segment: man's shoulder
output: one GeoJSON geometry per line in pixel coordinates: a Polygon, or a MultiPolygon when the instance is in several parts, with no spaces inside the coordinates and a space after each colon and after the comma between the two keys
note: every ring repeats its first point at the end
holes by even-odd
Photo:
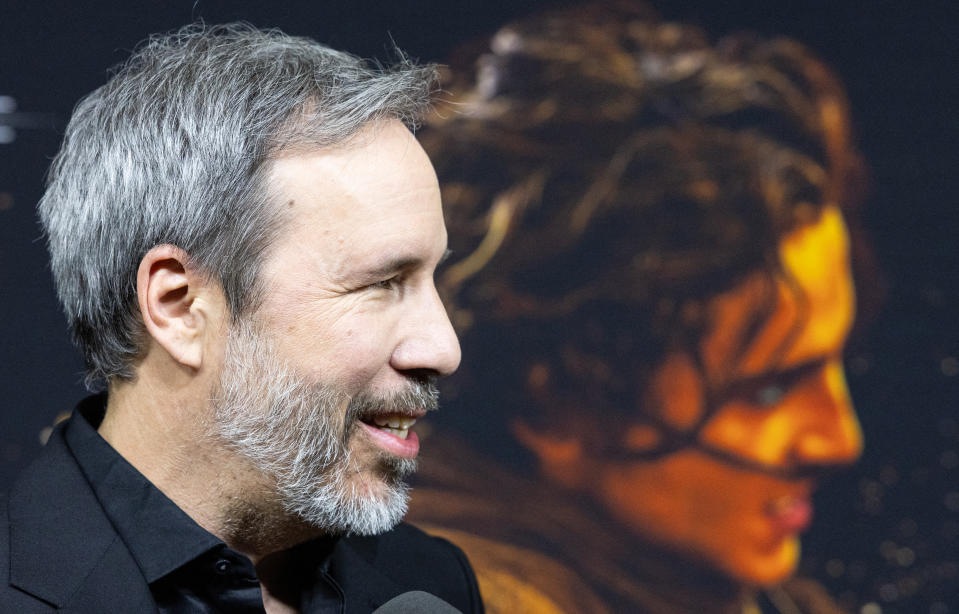
{"type": "Polygon", "coordinates": [[[69,450],[63,436],[63,424],[55,428],[48,441],[37,457],[15,480],[9,492],[5,497],[6,520],[10,524],[18,524],[19,520],[25,517],[30,518],[38,515],[53,518],[68,512],[77,505],[77,498],[90,491],[80,469],[69,450]]]}
{"type": "Polygon", "coordinates": [[[433,536],[408,523],[401,523],[392,530],[376,536],[352,536],[343,540],[370,564],[388,578],[402,591],[425,591],[441,598],[465,612],[483,612],[475,575],[466,556],[461,549],[445,539],[433,536]]]}
{"type": "Polygon", "coordinates": [[[53,608],[35,599],[10,585],[7,579],[10,577],[10,538],[9,527],[8,498],[5,493],[0,493],[0,578],[4,579],[0,583],[0,612],[20,612],[24,613],[43,612],[52,612],[53,608]]]}
{"type": "Polygon", "coordinates": [[[73,607],[81,611],[106,611],[107,603],[115,611],[150,611],[142,608],[146,587],[138,568],[105,515],[63,437],[63,424],[56,428],[39,456],[18,478],[2,501],[0,520],[0,596],[1,612],[48,612],[57,607],[73,607]]]}
{"type": "Polygon", "coordinates": [[[0,578],[4,579],[0,583],[0,612],[51,612],[52,608],[44,605],[10,585],[7,580],[10,575],[10,539],[9,530],[8,499],[5,493],[0,493],[0,578]]]}

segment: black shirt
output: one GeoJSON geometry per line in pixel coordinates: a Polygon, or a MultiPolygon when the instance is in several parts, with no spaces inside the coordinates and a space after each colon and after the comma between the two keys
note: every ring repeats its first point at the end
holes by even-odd
{"type": "MultiPolygon", "coordinates": [[[[139,566],[161,613],[165,614],[198,613],[264,613],[261,590],[253,564],[247,557],[227,547],[221,540],[198,525],[108,444],[96,431],[104,415],[105,395],[85,399],[76,409],[81,419],[73,419],[68,423],[64,434],[66,442],[110,521],[139,566]]],[[[302,570],[300,611],[305,613],[330,614],[343,612],[344,596],[341,589],[328,573],[329,557],[336,538],[322,538],[297,546],[290,553],[302,563],[295,568],[302,570]]]]}

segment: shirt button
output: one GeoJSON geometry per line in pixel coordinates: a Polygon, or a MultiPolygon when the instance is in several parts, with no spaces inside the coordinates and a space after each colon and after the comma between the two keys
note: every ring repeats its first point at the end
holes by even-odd
{"type": "Polygon", "coordinates": [[[219,559],[215,564],[215,571],[220,574],[226,574],[230,572],[231,566],[231,562],[226,559],[219,559]]]}

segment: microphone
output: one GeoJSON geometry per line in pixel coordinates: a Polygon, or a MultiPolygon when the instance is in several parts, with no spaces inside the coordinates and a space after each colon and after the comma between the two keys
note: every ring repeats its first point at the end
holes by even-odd
{"type": "Polygon", "coordinates": [[[429,593],[422,591],[409,591],[401,594],[391,599],[375,610],[372,614],[462,614],[462,612],[445,601],[429,593]]]}

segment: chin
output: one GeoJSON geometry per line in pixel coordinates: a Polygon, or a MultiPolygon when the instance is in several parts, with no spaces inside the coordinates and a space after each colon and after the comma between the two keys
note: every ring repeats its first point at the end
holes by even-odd
{"type": "Polygon", "coordinates": [[[798,538],[794,537],[785,540],[771,552],[744,552],[740,556],[723,561],[720,566],[724,573],[742,585],[760,588],[770,587],[781,583],[793,576],[798,568],[800,556],[800,547],[798,538]]]}
{"type": "Polygon", "coordinates": [[[352,534],[365,535],[373,535],[387,532],[397,525],[405,515],[408,507],[408,490],[405,484],[386,488],[363,485],[356,488],[349,487],[338,493],[321,492],[307,498],[295,508],[295,513],[304,521],[328,533],[348,535],[352,534]]]}
{"type": "Polygon", "coordinates": [[[354,461],[352,455],[348,455],[333,467],[315,467],[308,471],[288,475],[278,483],[278,495],[287,513],[297,517],[303,522],[331,534],[346,534],[373,535],[389,531],[401,521],[407,510],[409,489],[403,479],[404,471],[410,466],[393,467],[391,471],[384,471],[376,463],[361,470],[363,464],[354,461]]]}

